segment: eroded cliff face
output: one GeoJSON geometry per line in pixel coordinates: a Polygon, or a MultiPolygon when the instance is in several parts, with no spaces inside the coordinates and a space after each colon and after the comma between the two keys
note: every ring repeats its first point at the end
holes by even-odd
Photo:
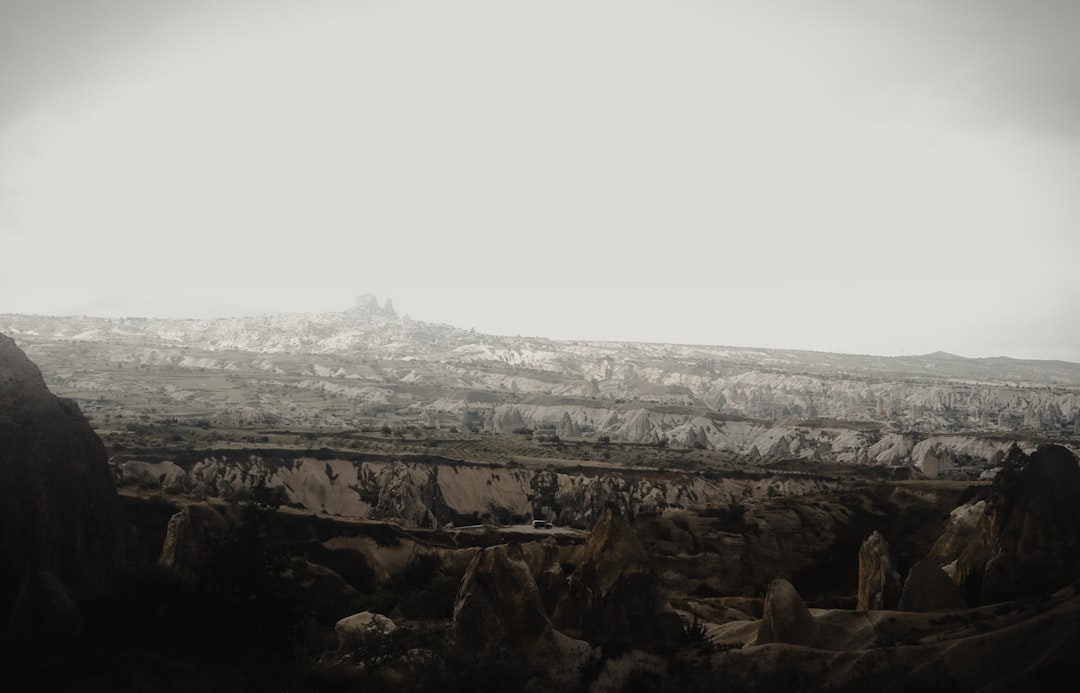
{"type": "MultiPolygon", "coordinates": [[[[495,404],[483,411],[485,431],[501,434],[510,434],[525,429],[554,426],[564,431],[560,436],[571,436],[573,428],[627,443],[654,444],[664,439],[675,447],[709,449],[753,458],[827,460],[853,464],[916,468],[929,478],[949,477],[972,478],[1000,463],[1013,441],[1005,438],[971,434],[955,434],[892,430],[881,426],[824,425],[809,421],[797,422],[780,420],[740,418],[715,414],[697,414],[679,409],[629,405],[619,406],[601,400],[595,402],[559,404],[495,404]]],[[[469,409],[466,402],[455,406],[445,400],[427,407],[431,412],[460,413],[469,409]]]]}
{"type": "Polygon", "coordinates": [[[587,529],[594,524],[608,505],[614,505],[628,517],[659,513],[669,508],[728,508],[734,501],[804,495],[838,487],[840,482],[807,475],[707,475],[671,472],[595,470],[591,473],[473,464],[447,458],[426,455],[315,457],[301,453],[262,451],[258,454],[225,452],[187,460],[150,460],[115,457],[111,466],[120,483],[147,483],[190,493],[227,498],[259,486],[284,489],[290,503],[316,513],[363,519],[387,519],[412,527],[524,522],[540,516],[561,525],[587,529]]]}
{"type": "Polygon", "coordinates": [[[122,509],[110,474],[103,445],[73,402],[59,399],[48,390],[39,370],[8,337],[0,335],[0,529],[0,620],[3,643],[22,642],[53,631],[70,633],[76,617],[75,600],[103,592],[112,571],[131,548],[122,509]]]}
{"type": "MultiPolygon", "coordinates": [[[[160,483],[198,494],[229,497],[260,485],[284,490],[290,503],[311,512],[345,518],[384,520],[415,528],[525,523],[538,516],[563,527],[591,528],[609,507],[631,519],[665,590],[677,594],[712,596],[761,594],[775,576],[798,581],[812,600],[856,592],[858,546],[876,528],[895,538],[902,570],[927,554],[964,490],[955,486],[912,489],[902,484],[880,483],[851,491],[839,480],[800,474],[714,474],[598,469],[569,473],[548,469],[489,466],[430,456],[328,458],[294,457],[264,451],[258,455],[241,453],[178,461],[114,460],[114,471],[127,482],[160,483]]],[[[369,558],[376,566],[380,552],[371,552],[369,558]]]]}

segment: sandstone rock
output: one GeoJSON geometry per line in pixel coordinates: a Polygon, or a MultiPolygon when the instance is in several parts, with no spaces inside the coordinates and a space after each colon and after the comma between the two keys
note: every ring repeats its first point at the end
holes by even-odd
{"type": "Polygon", "coordinates": [[[187,506],[171,517],[167,525],[166,534],[158,563],[173,570],[175,574],[184,579],[193,581],[197,580],[212,557],[212,552],[226,532],[230,521],[222,511],[207,504],[193,504],[187,506]]]}
{"type": "Polygon", "coordinates": [[[561,438],[572,438],[581,437],[580,429],[570,416],[569,412],[565,412],[556,429],[556,434],[561,438]]]}
{"type": "Polygon", "coordinates": [[[960,590],[940,566],[930,560],[921,560],[913,566],[905,582],[898,608],[902,611],[930,612],[960,610],[967,608],[966,602],[960,590]]]}
{"type": "MultiPolygon", "coordinates": [[[[38,637],[46,637],[59,607],[66,614],[72,599],[98,594],[106,588],[111,572],[134,546],[108,467],[105,448],[74,402],[56,398],[47,388],[39,370],[7,335],[0,335],[0,564],[0,645],[28,645],[38,637]]],[[[65,615],[61,620],[67,629],[72,620],[65,615]]]]}
{"type": "Polygon", "coordinates": [[[499,545],[480,550],[470,564],[464,576],[455,602],[452,630],[455,641],[463,648],[488,653],[510,650],[535,665],[557,660],[560,650],[552,624],[545,612],[540,593],[519,545],[499,545]]]}
{"type": "Polygon", "coordinates": [[[371,519],[403,519],[407,523],[422,527],[436,528],[441,524],[430,509],[434,504],[436,486],[434,470],[418,468],[400,463],[393,463],[385,468],[380,476],[379,493],[378,501],[370,514],[371,519]]]}
{"type": "Polygon", "coordinates": [[[765,601],[763,618],[759,627],[756,645],[779,643],[812,646],[817,634],[817,625],[799,594],[791,583],[779,578],[771,581],[765,601]]]}
{"type": "Polygon", "coordinates": [[[932,548],[928,556],[940,565],[951,563],[957,560],[970,542],[981,519],[987,508],[987,500],[979,500],[963,504],[951,511],[948,523],[940,536],[932,548]]]}
{"type": "Polygon", "coordinates": [[[895,569],[888,544],[878,531],[874,531],[863,543],[859,552],[859,569],[857,607],[858,611],[891,609],[895,607],[900,595],[901,586],[899,573],[895,569]]]}

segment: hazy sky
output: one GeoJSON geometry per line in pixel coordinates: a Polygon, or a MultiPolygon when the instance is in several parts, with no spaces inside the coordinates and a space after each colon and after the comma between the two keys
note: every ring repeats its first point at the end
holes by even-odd
{"type": "Polygon", "coordinates": [[[184,316],[346,308],[363,292],[387,297],[414,318],[505,334],[766,346],[881,354],[952,353],[1080,360],[1080,2],[1072,0],[627,0],[383,0],[0,0],[0,312],[78,312],[184,316]]]}

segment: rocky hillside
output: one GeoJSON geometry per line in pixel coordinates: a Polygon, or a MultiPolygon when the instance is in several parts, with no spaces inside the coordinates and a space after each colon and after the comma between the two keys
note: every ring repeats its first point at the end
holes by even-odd
{"type": "Polygon", "coordinates": [[[1029,449],[1044,439],[1071,445],[1080,431],[1080,364],[995,358],[968,359],[942,353],[908,357],[882,357],[695,345],[583,342],[495,336],[412,320],[364,296],[354,308],[335,313],[210,320],[114,319],[4,315],[0,323],[41,366],[49,384],[96,416],[208,422],[215,425],[353,427],[383,425],[516,433],[706,449],[768,459],[798,458],[920,468],[929,476],[947,475],[974,463],[967,476],[995,467],[1010,444],[1018,440],[1029,449]]]}
{"type": "Polygon", "coordinates": [[[187,495],[229,498],[249,493],[259,487],[283,489],[288,503],[314,513],[345,518],[391,520],[405,526],[434,528],[492,522],[500,524],[546,518],[560,525],[586,529],[594,525],[605,506],[614,505],[628,518],[673,509],[699,510],[731,507],[735,502],[817,493],[840,486],[838,481],[802,474],[697,474],[606,469],[581,470],[532,469],[471,463],[429,455],[394,455],[323,453],[309,455],[299,451],[225,450],[208,453],[182,454],[166,460],[122,452],[110,461],[119,485],[164,488],[187,495]]]}

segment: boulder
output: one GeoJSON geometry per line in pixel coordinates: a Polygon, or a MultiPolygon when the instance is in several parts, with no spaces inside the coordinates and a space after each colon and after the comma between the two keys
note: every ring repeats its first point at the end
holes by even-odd
{"type": "Polygon", "coordinates": [[[755,645],[779,643],[808,646],[812,646],[817,636],[817,624],[794,586],[785,579],[777,578],[770,583],[765,602],[763,618],[760,624],[755,645]]]}
{"type": "Polygon", "coordinates": [[[556,434],[561,438],[572,438],[581,437],[580,429],[570,416],[569,412],[565,412],[556,429],[556,434]]]}
{"type": "Polygon", "coordinates": [[[875,531],[863,542],[859,552],[859,569],[857,599],[857,611],[894,609],[898,601],[901,587],[900,576],[894,566],[889,545],[879,532],[875,531]]]}

